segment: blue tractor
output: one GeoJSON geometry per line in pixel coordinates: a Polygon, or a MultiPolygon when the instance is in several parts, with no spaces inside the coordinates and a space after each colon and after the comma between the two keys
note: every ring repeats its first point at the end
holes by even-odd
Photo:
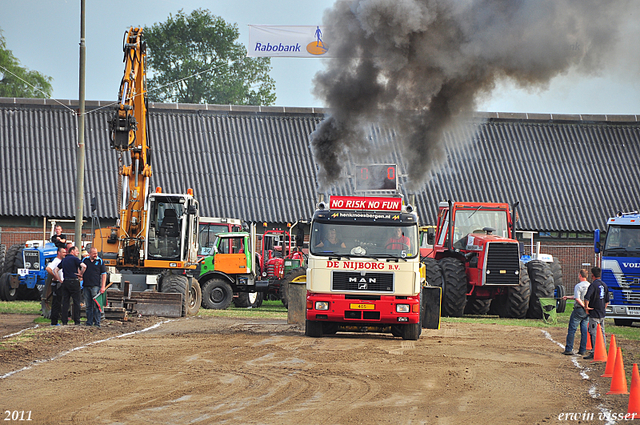
{"type": "MultiPolygon", "coordinates": [[[[7,250],[5,256],[0,277],[0,299],[4,301],[25,300],[40,300],[46,297],[46,286],[48,274],[46,270],[47,264],[57,256],[57,247],[52,243],[46,243],[42,246],[30,247],[25,247],[21,244],[13,245],[7,250]]],[[[43,299],[43,314],[45,304],[43,299]]]]}

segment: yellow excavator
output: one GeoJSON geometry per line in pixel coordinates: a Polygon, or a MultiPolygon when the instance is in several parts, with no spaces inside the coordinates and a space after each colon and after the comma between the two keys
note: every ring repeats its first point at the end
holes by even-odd
{"type": "Polygon", "coordinates": [[[198,312],[202,298],[199,283],[186,272],[196,268],[199,218],[199,205],[190,188],[186,194],[163,193],[159,186],[152,194],[149,188],[149,180],[152,175],[151,158],[151,148],[148,135],[147,116],[146,74],[145,69],[146,46],[142,37],[143,29],[131,27],[125,34],[123,44],[125,69],[115,113],[109,122],[112,148],[118,153],[119,165],[118,187],[119,219],[114,227],[97,229],[94,236],[93,246],[97,248],[110,271],[109,282],[112,288],[121,291],[124,305],[142,315],[177,316],[194,315],[198,312]]]}

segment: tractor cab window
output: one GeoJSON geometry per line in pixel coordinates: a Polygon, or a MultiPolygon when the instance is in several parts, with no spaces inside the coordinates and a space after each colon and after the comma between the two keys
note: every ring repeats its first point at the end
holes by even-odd
{"type": "Polygon", "coordinates": [[[245,239],[242,235],[241,237],[236,237],[226,238],[228,237],[219,238],[219,241],[217,249],[218,253],[227,254],[233,254],[244,253],[246,249],[245,244],[245,239]]]}
{"type": "Polygon", "coordinates": [[[331,256],[335,255],[351,257],[396,258],[412,258],[417,256],[419,247],[417,225],[408,225],[399,223],[390,225],[383,225],[357,222],[345,224],[331,222],[327,223],[316,221],[312,224],[310,242],[310,252],[315,255],[331,256]]]}
{"type": "Polygon", "coordinates": [[[215,239],[217,234],[226,232],[230,231],[227,225],[215,224],[203,224],[201,223],[199,227],[198,242],[199,247],[198,250],[198,256],[205,256],[213,254],[213,250],[215,239]]]}
{"type": "Polygon", "coordinates": [[[152,259],[173,260],[179,261],[181,257],[181,250],[184,243],[182,239],[183,215],[184,205],[179,202],[155,202],[150,210],[148,258],[152,259]]]}
{"type": "Polygon", "coordinates": [[[455,218],[453,232],[453,244],[454,248],[463,249],[466,244],[466,239],[469,234],[485,234],[485,228],[489,228],[493,229],[492,233],[493,235],[507,238],[509,235],[508,231],[507,212],[503,210],[482,210],[481,207],[476,209],[459,209],[455,211],[455,218]]]}

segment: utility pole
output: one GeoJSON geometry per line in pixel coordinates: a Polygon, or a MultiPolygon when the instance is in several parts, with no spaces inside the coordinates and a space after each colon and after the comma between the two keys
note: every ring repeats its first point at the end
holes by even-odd
{"type": "Polygon", "coordinates": [[[75,244],[82,251],[82,236],[83,214],[84,190],[85,152],[85,143],[84,139],[85,119],[85,59],[86,55],[85,46],[85,0],[81,0],[81,25],[80,48],[79,71],[79,101],[78,124],[77,173],[76,209],[75,228],[75,234],[74,238],[75,244]]]}

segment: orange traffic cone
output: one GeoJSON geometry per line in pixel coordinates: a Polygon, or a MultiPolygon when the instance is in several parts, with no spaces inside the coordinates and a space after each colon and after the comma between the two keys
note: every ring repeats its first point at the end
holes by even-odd
{"type": "Polygon", "coordinates": [[[635,362],[633,365],[631,385],[629,398],[628,409],[628,414],[635,414],[640,418],[640,376],[637,365],[635,362]]]}
{"type": "Polygon", "coordinates": [[[589,333],[587,333],[587,344],[586,349],[590,351],[590,350],[594,349],[593,348],[591,340],[591,334],[589,333]]]}
{"type": "Polygon", "coordinates": [[[607,354],[606,349],[605,342],[603,338],[601,328],[598,322],[595,340],[594,359],[590,362],[600,362],[607,361],[607,354]]]}
{"type": "Polygon", "coordinates": [[[617,352],[617,346],[615,336],[616,335],[612,335],[610,340],[609,349],[606,366],[604,374],[600,377],[613,377],[613,374],[617,352]]]}
{"type": "Polygon", "coordinates": [[[615,363],[614,371],[611,384],[610,391],[605,394],[628,394],[627,387],[627,382],[623,362],[622,355],[620,346],[617,352],[615,363]]]}

